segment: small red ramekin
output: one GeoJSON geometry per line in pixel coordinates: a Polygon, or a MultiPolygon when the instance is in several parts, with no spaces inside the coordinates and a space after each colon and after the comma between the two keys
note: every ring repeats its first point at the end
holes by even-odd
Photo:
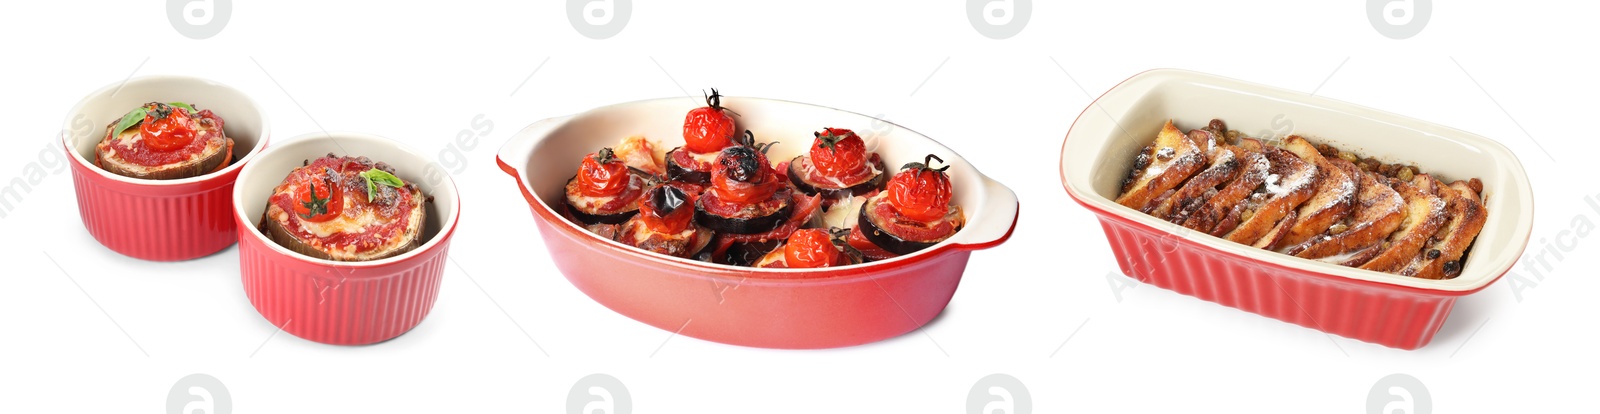
{"type": "Polygon", "coordinates": [[[239,174],[238,184],[232,193],[233,217],[238,232],[242,285],[251,303],[266,320],[288,333],[315,342],[340,345],[370,344],[392,339],[414,328],[428,315],[437,297],[450,243],[459,216],[460,202],[454,182],[444,170],[422,153],[384,138],[363,134],[334,132],[304,134],[265,151],[239,174]],[[416,184],[434,200],[428,207],[424,229],[425,242],[419,248],[397,256],[368,262],[339,262],[314,258],[295,253],[266,238],[257,227],[272,191],[295,168],[303,165],[303,161],[329,155],[362,156],[394,166],[400,179],[416,184]]]}
{"type": "Polygon", "coordinates": [[[1527,245],[1533,222],[1533,191],[1521,163],[1509,149],[1493,140],[1447,127],[1326,98],[1189,71],[1162,69],[1138,74],[1105,93],[1079,115],[1063,144],[1060,167],[1063,184],[1071,197],[1097,215],[1122,272],[1136,280],[1209,301],[1337,335],[1407,350],[1426,346],[1444,324],[1457,298],[1483,290],[1510,270],[1527,245]],[[1187,229],[1114,203],[1136,153],[1149,143],[1166,120],[1198,127],[1216,117],[1235,129],[1263,138],[1295,134],[1391,162],[1411,163],[1447,181],[1477,177],[1483,181],[1488,218],[1457,278],[1445,280],[1429,280],[1346,267],[1258,249],[1187,229]]]}
{"type": "Polygon", "coordinates": [[[104,246],[125,256],[154,261],[180,261],[206,256],[224,249],[236,242],[237,234],[231,220],[231,191],[240,170],[267,145],[269,129],[266,115],[259,106],[244,93],[220,83],[198,78],[177,76],[148,76],[109,85],[85,97],[69,112],[60,137],[69,157],[80,215],[87,231],[104,246]],[[196,177],[173,180],[153,180],[130,178],[110,173],[94,164],[96,144],[103,138],[108,125],[135,108],[152,101],[190,103],[202,109],[210,109],[224,120],[226,136],[234,140],[235,162],[221,170],[196,177]]]}
{"type": "Polygon", "coordinates": [[[1014,231],[1020,208],[1015,194],[1008,187],[987,177],[952,150],[925,136],[877,118],[820,106],[768,99],[723,97],[723,105],[740,114],[739,122],[763,142],[776,142],[769,152],[773,160],[787,160],[805,150],[814,138],[811,132],[824,127],[849,128],[859,132],[892,166],[935,153],[947,161],[957,203],[963,206],[968,224],[948,240],[918,252],[888,260],[835,268],[811,269],[762,269],[712,264],[653,253],[601,238],[565,219],[552,207],[561,203],[563,183],[572,175],[584,155],[634,134],[659,142],[663,151],[682,144],[682,114],[704,102],[681,98],[659,99],[605,106],[580,114],[540,121],[519,132],[502,148],[497,160],[502,170],[516,178],[555,265],[573,285],[599,303],[623,315],[676,334],[735,345],[792,349],[832,348],[864,344],[905,334],[925,325],[943,311],[956,291],[972,252],[1003,244],[1014,231]]]}

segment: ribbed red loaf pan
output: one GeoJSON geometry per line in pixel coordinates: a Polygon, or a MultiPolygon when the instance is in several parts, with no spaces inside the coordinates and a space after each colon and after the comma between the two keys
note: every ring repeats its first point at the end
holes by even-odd
{"type": "Polygon", "coordinates": [[[242,92],[214,81],[184,76],[147,76],[108,85],[86,97],[73,108],[62,127],[62,142],[70,163],[80,217],[88,233],[108,249],[133,258],[156,261],[181,261],[207,256],[232,246],[238,238],[232,219],[232,189],[240,170],[268,145],[269,128],[266,115],[258,105],[242,92]],[[123,177],[106,171],[95,164],[95,146],[105,137],[108,124],[141,105],[153,101],[191,103],[201,108],[211,110],[223,118],[226,135],[235,141],[235,162],[219,171],[184,179],[154,180],[123,177]]]}
{"type": "Polygon", "coordinates": [[[1533,220],[1533,198],[1525,171],[1513,153],[1493,140],[1431,123],[1321,97],[1193,72],[1162,69],[1138,74],[1110,90],[1079,115],[1062,146],[1062,182],[1071,197],[1097,215],[1122,272],[1139,281],[1209,301],[1345,337],[1408,350],[1426,346],[1443,325],[1458,297],[1480,291],[1505,274],[1525,249],[1533,220]],[[1136,152],[1150,142],[1164,121],[1171,119],[1184,129],[1199,127],[1215,117],[1252,136],[1299,134],[1390,162],[1407,162],[1448,180],[1479,177],[1484,183],[1489,218],[1468,256],[1461,275],[1451,280],[1427,280],[1356,269],[1264,251],[1185,229],[1112,202],[1136,152]]]}
{"type": "Polygon", "coordinates": [[[306,133],[265,151],[240,173],[233,194],[233,218],[238,230],[242,286],[249,301],[267,321],[291,335],[317,342],[340,345],[372,344],[398,337],[420,324],[429,313],[438,296],[450,244],[459,215],[460,202],[454,181],[427,155],[385,138],[357,132],[306,133]],[[401,179],[417,185],[434,200],[424,206],[428,209],[423,230],[424,242],[420,247],[394,257],[364,262],[338,262],[309,257],[281,247],[257,230],[270,193],[296,166],[329,153],[342,156],[363,156],[392,165],[401,179]]]}

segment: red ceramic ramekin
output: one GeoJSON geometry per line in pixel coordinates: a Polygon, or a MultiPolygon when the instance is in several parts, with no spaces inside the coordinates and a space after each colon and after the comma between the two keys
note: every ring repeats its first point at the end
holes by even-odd
{"type": "Polygon", "coordinates": [[[934,153],[949,161],[956,199],[968,215],[968,225],[949,240],[914,254],[880,262],[820,270],[790,269],[756,269],[712,264],[651,253],[596,236],[561,217],[552,206],[561,202],[564,182],[571,177],[584,155],[633,135],[642,135],[668,149],[681,145],[684,113],[704,103],[697,99],[675,98],[642,101],[609,106],[575,115],[544,120],[523,129],[502,148],[497,159],[502,169],[517,179],[520,190],[529,203],[545,245],[561,272],[581,291],[618,313],[667,331],[716,342],[755,347],[802,349],[850,346],[890,338],[917,329],[939,314],[953,296],[972,251],[996,246],[1008,239],[1018,217],[1018,203],[1014,192],[978,172],[967,161],[932,139],[882,120],[830,108],[768,99],[723,98],[723,105],[739,113],[741,128],[751,129],[760,142],[778,142],[770,152],[772,160],[785,160],[798,154],[813,141],[812,132],[825,127],[851,128],[861,133],[892,166],[934,153]]]}
{"type": "Polygon", "coordinates": [[[190,77],[150,75],[107,86],[84,98],[69,113],[62,129],[62,143],[69,156],[80,215],[86,229],[101,244],[118,253],[139,259],[159,261],[180,261],[206,256],[226,248],[236,242],[237,235],[231,219],[231,190],[240,170],[267,145],[269,129],[266,115],[257,104],[242,92],[217,82],[190,77]],[[139,106],[152,101],[189,103],[212,111],[224,120],[225,134],[235,141],[233,163],[222,170],[196,177],[173,180],[150,180],[125,177],[107,172],[94,164],[96,144],[104,137],[108,125],[139,106]]]}
{"type": "Polygon", "coordinates": [[[1153,70],[1133,76],[1099,98],[1076,119],[1062,147],[1061,176],[1068,195],[1098,215],[1122,272],[1137,280],[1188,295],[1341,336],[1408,350],[1426,346],[1443,324],[1458,297],[1482,290],[1507,272],[1527,246],[1533,218],[1533,197],[1524,168],[1510,150],[1493,140],[1451,128],[1330,99],[1215,76],[1179,70],[1153,70]],[[1481,178],[1489,216],[1468,256],[1460,277],[1448,280],[1428,280],[1357,269],[1265,251],[1185,229],[1114,203],[1135,154],[1150,142],[1165,120],[1172,119],[1182,128],[1197,128],[1215,117],[1252,136],[1271,137],[1298,134],[1389,162],[1412,163],[1446,180],[1481,178]]]}
{"type": "Polygon", "coordinates": [[[233,195],[233,217],[239,233],[241,277],[246,295],[259,313],[274,325],[295,336],[317,342],[340,345],[372,344],[397,337],[415,327],[427,316],[437,297],[449,246],[459,215],[460,203],[455,185],[447,173],[423,154],[387,139],[371,135],[337,132],[304,134],[265,151],[241,172],[233,195]],[[294,169],[307,160],[331,154],[342,156],[363,156],[392,165],[401,179],[419,185],[424,194],[434,197],[427,207],[424,242],[419,248],[397,256],[368,262],[338,262],[309,257],[291,251],[266,238],[257,228],[272,190],[294,169]]]}

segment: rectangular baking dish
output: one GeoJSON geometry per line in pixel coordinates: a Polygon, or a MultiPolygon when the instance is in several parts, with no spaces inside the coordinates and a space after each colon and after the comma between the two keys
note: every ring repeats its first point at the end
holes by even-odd
{"type": "Polygon", "coordinates": [[[1527,246],[1533,219],[1533,199],[1526,173],[1516,156],[1500,143],[1471,133],[1336,100],[1196,72],[1160,69],[1140,73],[1111,89],[1078,115],[1063,144],[1060,169],[1064,187],[1072,198],[1097,215],[1123,273],[1139,281],[1195,297],[1345,337],[1408,350],[1427,345],[1449,315],[1456,298],[1482,290],[1507,273],[1527,246]],[[1248,135],[1271,139],[1296,134],[1391,163],[1411,163],[1447,181],[1477,177],[1483,181],[1488,220],[1469,252],[1460,277],[1447,280],[1428,280],[1356,269],[1260,250],[1187,229],[1114,203],[1135,154],[1151,141],[1168,118],[1184,130],[1199,128],[1215,117],[1248,135]]]}

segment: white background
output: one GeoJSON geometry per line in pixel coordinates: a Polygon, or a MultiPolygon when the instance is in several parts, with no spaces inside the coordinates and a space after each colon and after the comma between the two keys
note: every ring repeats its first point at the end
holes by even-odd
{"type": "Polygon", "coordinates": [[[635,2],[628,26],[614,38],[593,41],[574,30],[562,2],[235,2],[228,26],[214,38],[193,41],[174,31],[161,1],[13,2],[0,17],[0,99],[8,149],[0,151],[0,186],[34,163],[54,169],[1,223],[5,267],[0,304],[0,412],[164,412],[168,389],[183,375],[206,372],[227,385],[235,412],[562,412],[572,383],[590,373],[608,373],[626,384],[637,412],[963,412],[973,382],[993,372],[1016,376],[1032,394],[1034,412],[1363,412],[1372,384],[1391,373],[1407,373],[1425,383],[1436,412],[1543,412],[1591,405],[1595,379],[1595,239],[1585,238],[1519,299],[1505,280],[1462,300],[1431,346],[1407,352],[1328,335],[1144,285],[1116,292],[1117,270],[1095,217],[1066,197],[1056,174],[1060,144],[1072,121],[1093,98],[1139,70],[1168,67],[1197,70],[1347,100],[1496,138],[1519,154],[1534,182],[1538,212],[1529,252],[1544,249],[1579,216],[1600,223],[1581,197],[1600,194],[1593,180],[1595,95],[1593,5],[1586,2],[1436,2],[1428,26],[1414,38],[1393,41],[1374,30],[1362,2],[1215,1],[1037,2],[1022,34],[1001,41],[983,37],[969,24],[963,2],[745,1],[635,2]],[[553,268],[515,184],[492,161],[499,145],[528,123],[611,103],[692,93],[714,86],[730,94],[782,98],[879,115],[940,140],[1021,196],[1021,222],[1009,243],[973,255],[962,285],[944,315],[917,333],[854,348],[816,351],[755,350],[672,335],[608,311],[575,289],[553,268]],[[136,75],[190,74],[234,85],[267,107],[277,142],[321,128],[376,133],[430,152],[460,150],[469,162],[455,176],[465,206],[442,291],[432,314],[411,333],[375,346],[327,346],[279,333],[250,307],[239,284],[236,248],[182,264],[127,259],[100,246],[82,229],[66,167],[48,154],[68,109],[88,92],[136,75]],[[494,128],[470,149],[449,144],[480,113],[494,128]]]}

